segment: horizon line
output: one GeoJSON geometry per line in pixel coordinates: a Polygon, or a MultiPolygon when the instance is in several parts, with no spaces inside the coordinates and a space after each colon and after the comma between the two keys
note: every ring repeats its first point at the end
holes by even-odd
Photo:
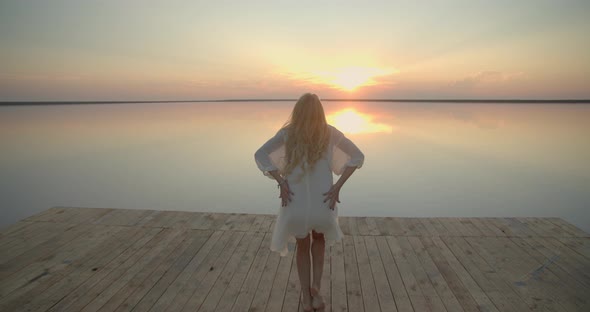
{"type": "MultiPolygon", "coordinates": [[[[111,100],[113,101],[101,100],[71,101],[0,101],[0,106],[33,105],[64,105],[87,104],[130,104],[153,103],[189,103],[193,102],[197,103],[210,102],[278,102],[297,101],[297,98],[280,98],[272,99],[264,98],[254,99],[215,99],[193,100],[111,100]]],[[[502,103],[506,104],[513,103],[556,103],[579,104],[586,104],[590,103],[590,99],[404,99],[400,98],[386,99],[375,99],[367,98],[351,99],[327,98],[320,101],[347,102],[410,102],[415,103],[419,102],[438,103],[502,103]]]]}

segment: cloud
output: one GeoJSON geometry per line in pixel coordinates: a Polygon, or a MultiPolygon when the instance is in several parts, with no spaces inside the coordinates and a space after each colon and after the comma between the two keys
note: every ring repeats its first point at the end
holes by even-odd
{"type": "Polygon", "coordinates": [[[459,89],[470,89],[484,85],[504,83],[511,82],[518,79],[524,78],[524,72],[516,72],[508,73],[497,71],[482,71],[477,73],[455,81],[451,82],[450,85],[451,87],[459,89]]]}
{"type": "Polygon", "coordinates": [[[25,74],[4,74],[0,73],[0,80],[26,81],[74,81],[83,79],[83,77],[78,75],[62,75],[58,74],[54,75],[32,74],[29,75],[25,74]]]}

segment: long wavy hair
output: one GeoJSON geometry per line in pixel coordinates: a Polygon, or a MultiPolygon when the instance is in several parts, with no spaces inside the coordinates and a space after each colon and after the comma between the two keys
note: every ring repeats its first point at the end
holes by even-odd
{"type": "Polygon", "coordinates": [[[284,170],[285,174],[290,174],[297,165],[301,164],[304,172],[311,170],[327,149],[329,142],[329,130],[322,104],[317,94],[305,93],[299,99],[296,103],[289,119],[282,128],[287,131],[286,146],[286,151],[287,163],[284,170]]]}

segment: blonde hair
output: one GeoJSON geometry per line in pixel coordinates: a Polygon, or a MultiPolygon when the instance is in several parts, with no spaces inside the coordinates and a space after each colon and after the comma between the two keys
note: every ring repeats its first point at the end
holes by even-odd
{"type": "Polygon", "coordinates": [[[302,164],[303,172],[313,168],[317,161],[322,158],[323,153],[326,151],[329,141],[329,130],[322,105],[319,98],[316,94],[304,93],[296,103],[289,119],[282,128],[286,130],[287,135],[286,142],[286,151],[287,163],[284,172],[285,175],[290,174],[297,165],[302,164]],[[309,168],[305,167],[307,162],[309,168]]]}

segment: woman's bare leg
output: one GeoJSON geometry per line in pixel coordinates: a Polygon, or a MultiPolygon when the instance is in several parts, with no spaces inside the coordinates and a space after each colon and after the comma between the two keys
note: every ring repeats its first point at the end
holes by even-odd
{"type": "Polygon", "coordinates": [[[311,302],[310,285],[310,281],[311,261],[309,252],[310,250],[310,235],[307,235],[307,237],[303,239],[297,239],[297,254],[296,256],[298,273],[301,286],[302,295],[304,304],[310,306],[311,302]]]}
{"type": "Polygon", "coordinates": [[[321,285],[321,280],[323,272],[324,261],[325,243],[324,234],[312,231],[313,241],[312,240],[311,250],[313,261],[313,275],[312,288],[319,293],[321,285]]]}

